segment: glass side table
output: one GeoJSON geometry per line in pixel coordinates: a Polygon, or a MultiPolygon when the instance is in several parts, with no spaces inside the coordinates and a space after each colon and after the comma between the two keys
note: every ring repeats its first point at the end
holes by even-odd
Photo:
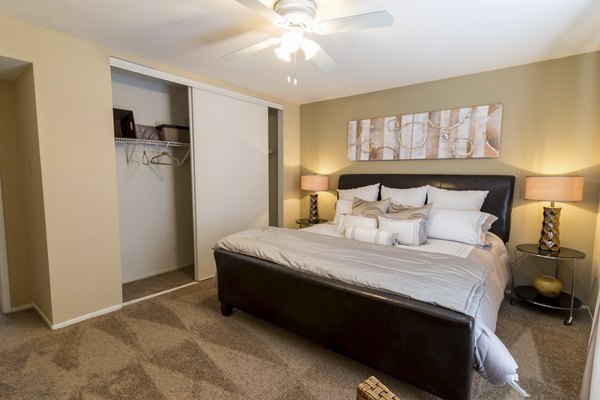
{"type": "Polygon", "coordinates": [[[308,218],[304,218],[302,219],[298,219],[295,221],[299,226],[299,228],[302,228],[309,227],[316,224],[320,224],[328,222],[328,220],[326,219],[319,219],[316,223],[314,222],[310,222],[308,218]]]}
{"type": "Polygon", "coordinates": [[[565,326],[571,325],[573,318],[573,309],[581,307],[582,303],[574,294],[574,288],[576,265],[577,260],[585,258],[585,253],[570,248],[562,247],[559,252],[546,252],[538,249],[538,243],[534,244],[520,244],[515,247],[515,257],[512,266],[511,291],[510,301],[512,306],[516,297],[517,298],[536,305],[549,308],[564,310],[569,310],[569,314],[564,321],[565,326]],[[562,292],[556,297],[551,297],[543,295],[533,286],[522,286],[514,287],[514,277],[519,263],[529,257],[536,257],[555,261],[555,278],[558,277],[559,262],[563,261],[572,263],[571,286],[570,294],[562,292]]]}

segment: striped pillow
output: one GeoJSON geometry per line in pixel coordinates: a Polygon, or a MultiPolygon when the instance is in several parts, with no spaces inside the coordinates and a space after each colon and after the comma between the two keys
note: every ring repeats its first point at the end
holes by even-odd
{"type": "Polygon", "coordinates": [[[360,241],[365,242],[374,243],[382,245],[388,245],[390,246],[394,244],[396,235],[392,232],[380,230],[375,228],[367,228],[356,226],[351,226],[346,229],[345,234],[346,238],[360,241]]]}
{"type": "Polygon", "coordinates": [[[427,223],[429,216],[430,211],[432,208],[432,204],[428,204],[421,207],[408,207],[401,204],[394,203],[390,203],[390,204],[387,210],[387,215],[384,215],[388,218],[400,220],[414,219],[421,218],[427,223]]]}
{"type": "Polygon", "coordinates": [[[419,246],[427,243],[427,222],[421,218],[401,220],[379,217],[379,229],[394,234],[394,244],[399,244],[411,246],[419,246]]]}
{"type": "Polygon", "coordinates": [[[388,209],[391,200],[387,199],[378,201],[368,201],[355,197],[354,196],[352,207],[352,215],[366,217],[376,219],[380,216],[384,215],[388,209]]]}

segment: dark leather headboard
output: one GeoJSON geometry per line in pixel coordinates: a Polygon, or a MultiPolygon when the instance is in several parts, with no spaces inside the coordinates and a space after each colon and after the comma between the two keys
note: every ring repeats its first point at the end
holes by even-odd
{"type": "Polygon", "coordinates": [[[391,188],[408,188],[429,185],[441,188],[455,190],[488,190],[489,192],[483,204],[481,211],[495,215],[498,219],[489,230],[508,243],[510,233],[512,204],[513,200],[515,177],[506,175],[445,175],[423,174],[347,174],[339,176],[338,189],[349,189],[379,183],[391,188]]]}

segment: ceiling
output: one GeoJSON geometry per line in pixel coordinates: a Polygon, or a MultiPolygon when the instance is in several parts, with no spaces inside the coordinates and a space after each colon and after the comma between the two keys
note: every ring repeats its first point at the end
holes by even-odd
{"type": "MultiPolygon", "coordinates": [[[[239,60],[223,61],[221,56],[273,36],[280,36],[281,30],[259,15],[234,0],[112,0],[92,1],[70,0],[0,0],[0,13],[21,20],[129,53],[228,82],[300,104],[452,77],[600,50],[600,0],[319,0],[316,19],[324,20],[387,9],[396,20],[391,27],[310,37],[336,61],[337,67],[331,71],[322,71],[311,61],[299,61],[296,67],[298,85],[289,84],[286,79],[293,65],[278,59],[271,48],[239,60]]],[[[261,0],[265,5],[272,6],[274,0],[261,0]]]]}

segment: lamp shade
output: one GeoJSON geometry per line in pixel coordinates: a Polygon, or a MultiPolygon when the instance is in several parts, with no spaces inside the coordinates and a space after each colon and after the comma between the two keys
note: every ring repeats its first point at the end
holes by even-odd
{"type": "Polygon", "coordinates": [[[313,191],[326,191],[329,187],[328,176],[322,175],[310,174],[312,175],[301,175],[301,190],[313,191]]]}
{"type": "Polygon", "coordinates": [[[524,199],[529,200],[554,201],[562,202],[579,201],[583,200],[583,190],[584,176],[527,176],[525,183],[525,192],[524,199]]]}

